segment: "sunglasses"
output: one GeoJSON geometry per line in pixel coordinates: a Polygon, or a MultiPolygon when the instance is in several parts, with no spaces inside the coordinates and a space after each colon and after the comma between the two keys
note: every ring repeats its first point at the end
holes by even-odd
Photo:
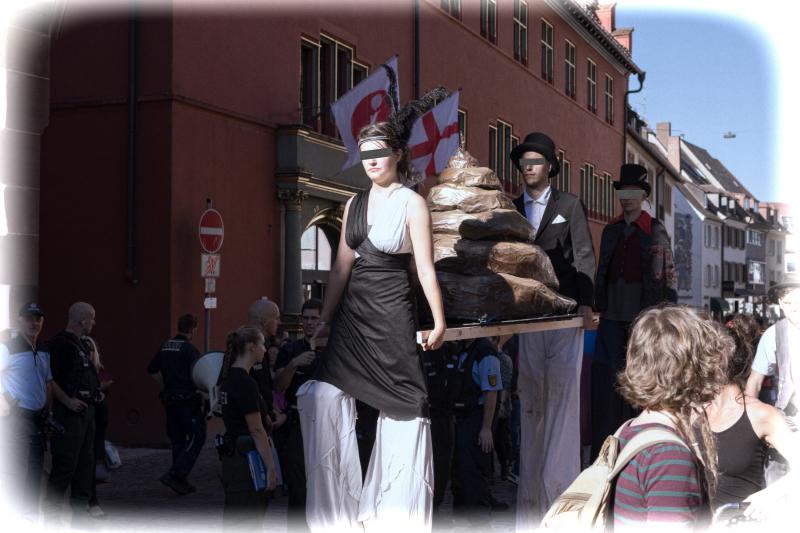
{"type": "Polygon", "coordinates": [[[617,195],[620,200],[629,199],[641,199],[645,196],[645,191],[641,189],[621,189],[616,191],[617,195]]]}
{"type": "Polygon", "coordinates": [[[360,152],[360,156],[362,161],[374,159],[384,158],[390,156],[395,152],[390,148],[382,148],[384,149],[369,150],[360,152]]]}
{"type": "Polygon", "coordinates": [[[520,165],[523,166],[533,166],[542,165],[548,162],[545,158],[533,158],[531,159],[520,159],[520,165]]]}

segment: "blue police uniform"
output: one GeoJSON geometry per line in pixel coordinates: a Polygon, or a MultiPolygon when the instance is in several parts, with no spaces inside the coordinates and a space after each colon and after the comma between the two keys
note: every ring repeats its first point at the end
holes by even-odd
{"type": "Polygon", "coordinates": [[[9,495],[17,496],[21,515],[33,518],[38,512],[45,446],[42,411],[46,406],[47,383],[52,380],[49,354],[40,343],[33,347],[21,334],[5,344],[0,344],[0,392],[12,407],[9,416],[2,418],[2,449],[0,453],[3,463],[0,485],[4,487],[13,487],[9,495]]]}
{"type": "Polygon", "coordinates": [[[465,510],[475,513],[477,518],[486,518],[485,513],[489,508],[491,497],[488,486],[487,477],[492,454],[482,451],[478,441],[483,421],[486,392],[503,390],[499,358],[496,355],[496,348],[486,339],[478,339],[459,358],[459,367],[465,370],[464,366],[472,362],[470,373],[472,383],[470,387],[464,387],[465,395],[455,409],[455,427],[456,453],[458,468],[457,473],[460,490],[458,500],[465,510]],[[465,405],[459,408],[460,403],[465,405]]]}

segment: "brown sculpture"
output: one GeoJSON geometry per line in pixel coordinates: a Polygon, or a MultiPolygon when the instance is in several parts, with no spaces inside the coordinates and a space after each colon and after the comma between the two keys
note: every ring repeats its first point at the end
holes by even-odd
{"type": "Polygon", "coordinates": [[[557,294],[558,282],[549,259],[541,248],[533,244],[534,233],[528,221],[515,210],[511,201],[502,190],[500,181],[491,169],[477,166],[477,160],[460,148],[439,176],[438,183],[428,194],[427,201],[432,214],[434,241],[434,260],[448,318],[473,320],[482,318],[509,319],[568,313],[575,307],[575,301],[557,294]]]}

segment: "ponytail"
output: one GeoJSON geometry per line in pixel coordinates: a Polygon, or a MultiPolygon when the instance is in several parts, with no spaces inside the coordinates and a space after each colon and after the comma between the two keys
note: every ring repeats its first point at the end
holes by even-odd
{"type": "Polygon", "coordinates": [[[245,353],[246,347],[248,343],[256,343],[262,335],[261,331],[255,326],[242,326],[229,333],[226,339],[226,345],[221,372],[220,380],[223,381],[227,378],[231,367],[236,360],[245,353]]]}

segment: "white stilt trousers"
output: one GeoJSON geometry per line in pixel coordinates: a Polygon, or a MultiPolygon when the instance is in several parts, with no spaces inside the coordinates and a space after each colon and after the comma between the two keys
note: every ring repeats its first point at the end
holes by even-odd
{"type": "Polygon", "coordinates": [[[334,386],[324,382],[309,381],[297,391],[298,408],[303,436],[307,483],[306,518],[311,531],[370,531],[411,533],[431,531],[433,472],[429,419],[395,420],[381,412],[377,423],[376,438],[363,488],[355,429],[356,417],[355,399],[334,386]]]}

